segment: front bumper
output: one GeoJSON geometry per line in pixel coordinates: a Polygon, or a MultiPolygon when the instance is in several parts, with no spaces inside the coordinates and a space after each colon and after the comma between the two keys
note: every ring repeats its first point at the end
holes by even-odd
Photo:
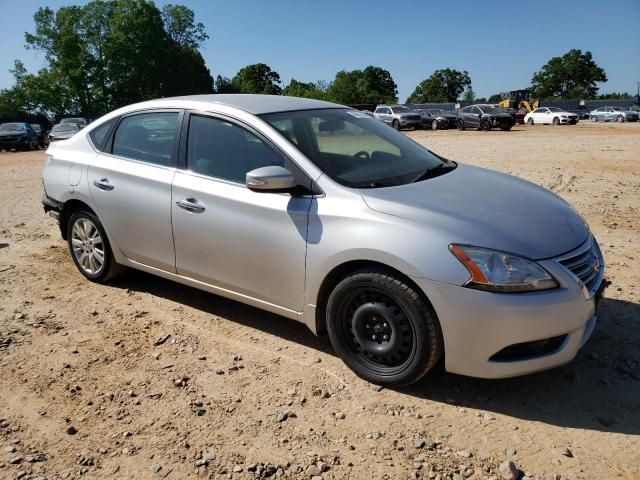
{"type": "Polygon", "coordinates": [[[603,265],[598,277],[598,283],[592,291],[587,291],[577,278],[555,259],[540,262],[559,282],[560,288],[545,291],[524,293],[491,293],[419,278],[412,278],[429,298],[439,318],[443,333],[445,349],[445,369],[450,372],[480,378],[504,378],[528,374],[556,367],[571,361],[590,337],[597,321],[597,301],[605,285],[603,265]],[[550,348],[525,356],[500,355],[504,352],[516,352],[522,344],[527,345],[546,345],[550,348]]]}
{"type": "Polygon", "coordinates": [[[423,125],[423,123],[421,119],[417,120],[398,119],[399,122],[401,127],[418,127],[423,125]]]}

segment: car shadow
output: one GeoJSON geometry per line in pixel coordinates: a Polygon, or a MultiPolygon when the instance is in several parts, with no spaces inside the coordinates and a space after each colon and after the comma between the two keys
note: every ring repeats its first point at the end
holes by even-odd
{"type": "MultiPolygon", "coordinates": [[[[395,393],[406,397],[450,404],[562,427],[640,435],[640,354],[640,304],[628,301],[604,298],[601,302],[597,327],[592,337],[572,363],[555,369],[527,376],[497,380],[483,380],[446,373],[441,369],[435,369],[419,382],[395,393]]],[[[118,288],[149,293],[249,327],[330,355],[336,356],[327,337],[317,337],[302,324],[216,295],[204,292],[138,271],[130,271],[111,285],[118,288]]]]}

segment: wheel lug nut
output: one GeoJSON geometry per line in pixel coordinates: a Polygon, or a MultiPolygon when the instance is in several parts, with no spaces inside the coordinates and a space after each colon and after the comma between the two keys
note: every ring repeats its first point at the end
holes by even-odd
{"type": "Polygon", "coordinates": [[[371,339],[375,341],[377,338],[378,337],[374,334],[375,335],[372,335],[371,339]]]}
{"type": "Polygon", "coordinates": [[[385,321],[383,324],[383,325],[385,328],[389,326],[388,325],[385,321]]]}
{"type": "Polygon", "coordinates": [[[387,341],[389,338],[389,336],[385,334],[383,337],[383,340],[387,341]]]}

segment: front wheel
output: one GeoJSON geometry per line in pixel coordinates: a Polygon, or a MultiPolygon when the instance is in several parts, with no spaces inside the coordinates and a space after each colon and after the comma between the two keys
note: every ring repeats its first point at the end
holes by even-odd
{"type": "Polygon", "coordinates": [[[624,121],[624,116],[622,115],[618,115],[616,118],[616,122],[621,123],[625,122],[624,121]]]}
{"type": "Polygon", "coordinates": [[[591,116],[591,120],[594,122],[598,122],[598,117],[596,115],[592,115],[594,116],[591,116]]]}
{"type": "Polygon", "coordinates": [[[554,117],[553,120],[553,124],[555,125],[559,125],[560,123],[560,119],[558,117],[554,117]]]}
{"type": "Polygon", "coordinates": [[[98,218],[92,212],[81,210],[72,214],[67,225],[67,239],[72,258],[77,268],[87,279],[99,283],[104,283],[112,279],[125,268],[116,263],[106,234],[98,218]]]}
{"type": "Polygon", "coordinates": [[[500,127],[502,131],[510,131],[512,127],[511,125],[503,125],[500,127]]]}
{"type": "Polygon", "coordinates": [[[434,311],[423,295],[414,288],[385,270],[372,268],[359,271],[348,276],[337,285],[330,296],[327,305],[327,329],[333,347],[346,364],[360,377],[375,384],[391,387],[402,387],[418,381],[436,364],[443,352],[443,342],[440,327],[434,311]]]}
{"type": "Polygon", "coordinates": [[[462,131],[466,130],[464,129],[466,128],[464,123],[463,120],[458,120],[457,125],[458,130],[462,131]]]}
{"type": "Polygon", "coordinates": [[[433,130],[437,130],[438,128],[438,124],[437,120],[433,120],[431,125],[432,129],[433,130]]]}
{"type": "Polygon", "coordinates": [[[392,126],[395,130],[399,131],[401,129],[400,124],[398,120],[393,120],[392,122],[392,126]]]}
{"type": "Polygon", "coordinates": [[[533,126],[534,124],[534,119],[530,117],[527,121],[527,123],[529,126],[533,126]]]}
{"type": "Polygon", "coordinates": [[[491,120],[483,120],[481,124],[481,130],[487,131],[491,131],[492,127],[492,123],[491,120]]]}

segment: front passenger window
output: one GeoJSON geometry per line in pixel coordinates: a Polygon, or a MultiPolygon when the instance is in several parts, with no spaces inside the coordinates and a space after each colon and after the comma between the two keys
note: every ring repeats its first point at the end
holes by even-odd
{"type": "Polygon", "coordinates": [[[285,166],[284,158],[257,136],[249,131],[235,124],[216,118],[197,115],[190,115],[187,149],[187,168],[196,173],[208,176],[245,184],[247,172],[265,166],[285,166]]]}
{"type": "Polygon", "coordinates": [[[115,131],[112,154],[164,166],[171,166],[171,160],[178,122],[178,112],[153,112],[133,115],[124,117],[115,131]]]}

